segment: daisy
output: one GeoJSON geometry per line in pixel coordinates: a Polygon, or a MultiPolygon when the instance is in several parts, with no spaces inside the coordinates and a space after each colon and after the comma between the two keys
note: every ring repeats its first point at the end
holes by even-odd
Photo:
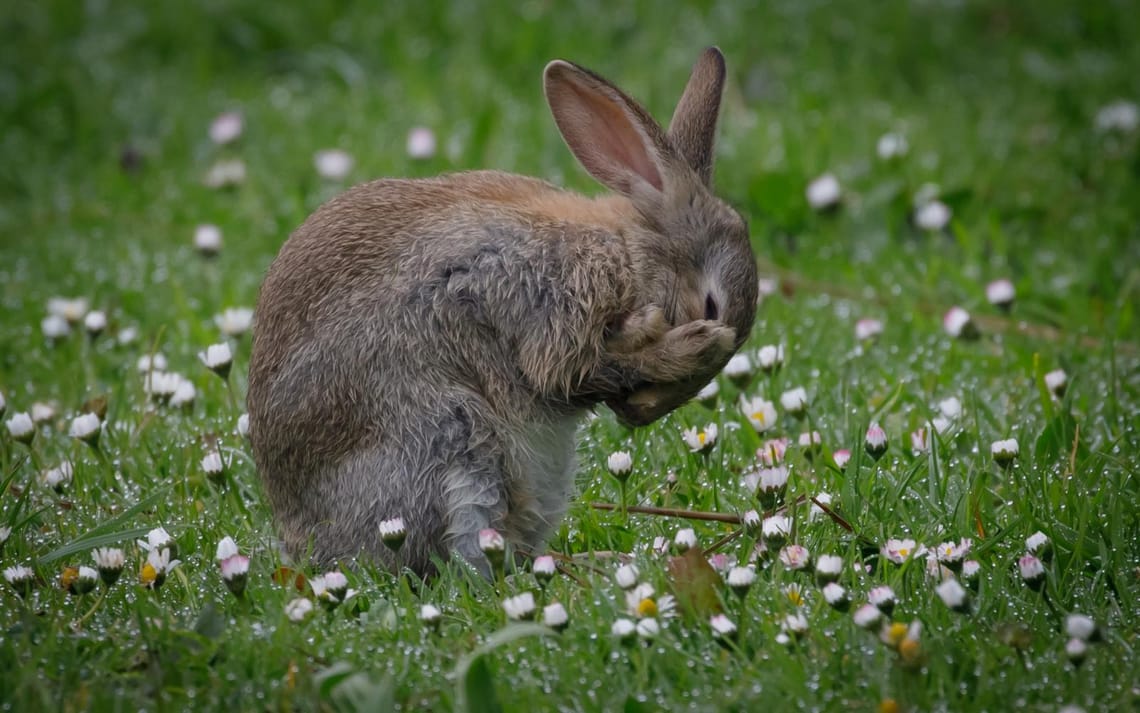
{"type": "Polygon", "coordinates": [[[684,528],[677,531],[673,541],[674,548],[679,552],[684,552],[692,548],[697,546],[697,538],[693,528],[684,528]]]}
{"type": "Polygon", "coordinates": [[[905,156],[908,152],[909,148],[908,142],[905,136],[899,133],[886,133],[878,139],[876,146],[876,152],[879,158],[884,161],[888,161],[905,156]]]}
{"type": "Polygon", "coordinates": [[[295,598],[288,603],[285,608],[285,614],[290,621],[298,623],[307,619],[312,612],[314,608],[313,602],[306,598],[295,598]]]}
{"type": "Polygon", "coordinates": [[[207,346],[205,351],[199,353],[199,359],[205,366],[223,379],[227,379],[231,369],[233,361],[233,356],[231,348],[228,342],[223,342],[207,346]]]}
{"type": "Polygon", "coordinates": [[[862,342],[873,340],[879,337],[883,333],[884,327],[882,320],[870,318],[861,318],[855,324],[854,330],[856,340],[862,342]]]}
{"type": "Polygon", "coordinates": [[[122,550],[117,548],[96,548],[92,553],[93,560],[105,586],[110,587],[118,580],[125,565],[125,556],[122,550]]]}
{"type": "Polygon", "coordinates": [[[802,416],[807,410],[808,404],[808,397],[806,391],[803,387],[797,387],[783,392],[780,398],[781,405],[788,414],[794,417],[802,416]]]}
{"type": "Polygon", "coordinates": [[[213,164],[203,178],[203,184],[209,188],[220,189],[239,185],[245,181],[247,173],[245,163],[239,159],[222,159],[213,164]]]}
{"type": "Polygon", "coordinates": [[[407,537],[407,532],[404,520],[401,516],[380,521],[378,526],[379,534],[382,541],[391,551],[396,552],[400,549],[407,537]]]}
{"type": "Polygon", "coordinates": [[[549,555],[544,555],[535,558],[532,563],[532,573],[540,584],[544,585],[552,579],[557,574],[556,564],[554,558],[549,555]]]}
{"type": "Polygon", "coordinates": [[[956,579],[951,578],[943,581],[936,588],[936,593],[946,606],[953,611],[960,613],[965,613],[969,611],[970,607],[970,603],[968,593],[956,579]]]}
{"type": "Polygon", "coordinates": [[[844,567],[844,562],[842,557],[835,555],[822,555],[817,559],[815,569],[815,574],[817,585],[823,587],[838,580],[844,567]]]}
{"type": "Polygon", "coordinates": [[[243,307],[228,308],[214,318],[215,323],[224,335],[232,337],[239,337],[249,330],[252,325],[254,313],[252,309],[243,307]]]}
{"type": "Polygon", "coordinates": [[[105,313],[98,310],[93,310],[86,315],[84,319],[84,326],[90,337],[93,338],[98,337],[107,327],[108,321],[105,313]]]}
{"type": "Polygon", "coordinates": [[[740,387],[746,386],[751,379],[753,368],[752,362],[746,354],[738,353],[731,358],[722,371],[726,376],[740,387]]]}
{"type": "Polygon", "coordinates": [[[1007,468],[1019,457],[1019,445],[1016,439],[1009,439],[994,441],[991,445],[991,453],[994,460],[1000,467],[1007,468]]]}
{"type": "Polygon", "coordinates": [[[780,345],[766,345],[761,347],[757,353],[757,363],[760,369],[767,373],[770,373],[780,368],[784,362],[784,348],[782,344],[780,345]]]}
{"type": "Polygon", "coordinates": [[[533,593],[528,591],[506,599],[501,603],[508,618],[515,620],[529,620],[534,617],[536,609],[535,599],[533,593]]]}
{"type": "Polygon", "coordinates": [[[943,326],[944,330],[950,337],[966,339],[976,336],[976,328],[973,323],[972,318],[968,311],[963,308],[958,306],[954,306],[947,311],[943,317],[943,326]]]}
{"type": "Polygon", "coordinates": [[[707,384],[697,393],[695,398],[702,403],[709,404],[715,401],[719,393],[719,385],[715,378],[707,384]]]}
{"type": "Polygon", "coordinates": [[[760,397],[746,398],[742,396],[740,407],[754,429],[759,433],[763,433],[771,428],[776,424],[778,416],[774,404],[760,397]]]}
{"type": "Polygon", "coordinates": [[[1022,578],[1026,585],[1035,590],[1040,590],[1043,586],[1046,574],[1043,564],[1040,559],[1032,554],[1027,554],[1018,559],[1018,567],[1022,578]]]}
{"type": "Polygon", "coordinates": [[[69,436],[78,440],[85,442],[93,447],[97,447],[101,430],[102,424],[98,416],[93,413],[84,413],[74,418],[71,422],[69,430],[69,436]]]}
{"type": "Polygon", "coordinates": [[[868,593],[868,601],[882,612],[884,615],[889,617],[893,611],[897,602],[896,596],[892,588],[886,585],[882,585],[871,589],[868,593]]]}
{"type": "Polygon", "coordinates": [[[985,290],[987,300],[991,305],[1007,311],[1015,298],[1015,289],[1013,283],[1007,279],[998,279],[987,284],[985,290]]]}
{"type": "Polygon", "coordinates": [[[218,145],[228,144],[240,138],[243,132],[243,118],[240,112],[226,112],[217,116],[211,123],[209,129],[209,136],[211,141],[218,145]]]}
{"type": "Polygon", "coordinates": [[[683,438],[690,451],[694,453],[707,454],[716,444],[718,432],[716,423],[710,423],[703,430],[699,431],[695,427],[687,429],[683,431],[683,438]]]}
{"type": "Polygon", "coordinates": [[[848,610],[850,606],[850,599],[846,589],[834,581],[825,585],[822,590],[822,594],[826,603],[837,611],[844,612],[848,610]]]}
{"type": "Polygon", "coordinates": [[[35,583],[35,573],[31,568],[21,565],[17,565],[3,570],[3,574],[4,578],[20,598],[26,598],[31,592],[35,583]]]}
{"type": "Polygon", "coordinates": [[[818,211],[822,211],[835,208],[841,200],[841,188],[838,179],[832,173],[825,173],[809,183],[805,191],[805,195],[811,208],[818,211]]]}
{"type": "Polygon", "coordinates": [[[866,451],[871,457],[877,461],[885,454],[888,448],[888,441],[886,431],[876,422],[870,425],[865,435],[864,445],[866,451]]]}
{"type": "Polygon", "coordinates": [[[201,224],[196,227],[193,236],[193,244],[195,249],[203,256],[210,257],[217,255],[221,250],[222,246],[222,231],[218,226],[210,224],[201,224]]]}
{"type": "Polygon", "coordinates": [[[763,519],[762,526],[762,535],[769,548],[773,549],[777,549],[783,546],[791,532],[791,522],[788,517],[781,515],[776,515],[769,517],[763,519]]]}
{"type": "Polygon", "coordinates": [[[61,494],[73,480],[73,465],[69,462],[65,461],[57,467],[47,470],[41,474],[40,479],[43,485],[61,494]]]}
{"type": "Polygon", "coordinates": [[[420,609],[419,618],[420,622],[430,629],[437,629],[442,619],[442,613],[439,608],[431,604],[423,604],[420,609]]]}
{"type": "Polygon", "coordinates": [[[728,585],[736,594],[742,598],[747,595],[749,590],[755,582],[756,576],[755,570],[749,567],[733,567],[728,573],[726,580],[728,585]]]}
{"type": "Polygon", "coordinates": [[[621,589],[628,590],[632,588],[637,584],[639,575],[638,569],[633,564],[625,564],[618,567],[615,573],[615,581],[621,589]]]}
{"type": "Polygon", "coordinates": [[[1044,382],[1048,390],[1057,398],[1062,397],[1067,389],[1068,381],[1067,373],[1062,369],[1057,369],[1047,372],[1044,376],[1044,382]]]}
{"type": "Polygon", "coordinates": [[[436,138],[434,133],[431,129],[424,127],[415,127],[408,133],[406,144],[406,150],[409,157],[415,160],[425,160],[434,157],[436,153],[436,138]]]}
{"type": "Polygon", "coordinates": [[[805,547],[793,544],[782,547],[778,554],[778,559],[788,570],[797,571],[803,570],[809,567],[811,563],[810,551],[805,547]]]}
{"type": "Polygon", "coordinates": [[[923,230],[933,232],[943,230],[949,223],[952,216],[952,211],[946,204],[938,200],[932,200],[916,208],[914,215],[914,223],[923,230]]]}
{"type": "Polygon", "coordinates": [[[318,175],[322,178],[336,181],[343,180],[352,170],[354,163],[353,157],[345,151],[337,149],[318,150],[314,155],[313,162],[318,175]]]}
{"type": "Polygon", "coordinates": [[[543,608],[542,620],[544,625],[556,631],[563,631],[568,625],[568,614],[565,608],[561,603],[553,602],[543,608]]]}
{"type": "Polygon", "coordinates": [[[898,539],[892,538],[887,540],[881,549],[881,554],[890,561],[896,564],[902,564],[912,557],[924,555],[927,550],[912,539],[898,539]]]}
{"type": "Polygon", "coordinates": [[[788,438],[776,438],[766,440],[757,451],[757,456],[763,464],[769,467],[779,465],[784,459],[789,442],[788,438]]]}
{"type": "Polygon", "coordinates": [[[28,445],[35,437],[35,426],[31,417],[26,412],[19,412],[13,414],[5,423],[10,436],[15,440],[28,445]]]}
{"type": "Polygon", "coordinates": [[[856,609],[853,615],[854,622],[858,627],[869,630],[876,627],[882,619],[883,615],[879,608],[869,603],[863,605],[856,609]]]}
{"type": "Polygon", "coordinates": [[[630,474],[632,467],[632,457],[628,452],[622,451],[611,453],[607,460],[607,466],[611,474],[620,480],[625,480],[630,474]]]}

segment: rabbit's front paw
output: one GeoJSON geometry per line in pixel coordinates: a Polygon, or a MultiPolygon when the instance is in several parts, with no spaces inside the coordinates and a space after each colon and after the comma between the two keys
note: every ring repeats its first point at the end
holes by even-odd
{"type": "Polygon", "coordinates": [[[645,347],[648,343],[658,340],[666,334],[670,327],[665,317],[664,311],[658,306],[653,304],[648,304],[634,311],[625,317],[616,331],[606,339],[606,349],[612,353],[629,353],[645,347]]]}
{"type": "Polygon", "coordinates": [[[671,329],[658,341],[650,344],[641,352],[642,360],[639,371],[644,381],[669,384],[689,381],[697,377],[716,375],[734,351],[736,331],[722,322],[711,320],[696,320],[671,329]]]}
{"type": "Polygon", "coordinates": [[[622,424],[629,426],[644,426],[662,417],[690,400],[700,388],[700,380],[676,384],[656,384],[644,387],[624,397],[610,400],[606,402],[622,424]]]}

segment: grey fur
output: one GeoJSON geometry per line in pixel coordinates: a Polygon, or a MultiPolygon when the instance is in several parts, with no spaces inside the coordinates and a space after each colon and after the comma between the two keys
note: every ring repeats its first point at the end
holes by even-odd
{"type": "MultiPolygon", "coordinates": [[[[639,106],[606,81],[569,63],[551,63],[546,72],[547,99],[570,146],[584,163],[592,160],[618,194],[589,200],[532,178],[487,171],[420,180],[380,180],[353,188],[319,208],[287,241],[267,273],[258,301],[249,379],[250,434],[257,465],[288,552],[323,564],[361,556],[427,573],[433,557],[457,553],[486,573],[487,563],[476,543],[479,529],[495,526],[517,548],[536,551],[564,515],[573,485],[575,425],[586,410],[604,401],[629,425],[648,424],[686,401],[719,371],[747,336],[754,318],[757,276],[744,220],[709,192],[712,132],[699,130],[702,118],[715,124],[721,90],[690,86],[673,122],[686,127],[684,156],[639,106]],[[598,143],[642,142],[627,155],[583,157],[581,141],[593,138],[577,124],[596,112],[631,123],[598,143]],[[379,521],[403,516],[409,536],[396,558],[378,540],[379,521]],[[708,165],[692,166],[685,156],[699,156],[708,165]],[[710,299],[717,314],[705,320],[710,299]]],[[[708,61],[724,60],[712,49],[699,61],[690,84],[709,81],[708,61]]]]}

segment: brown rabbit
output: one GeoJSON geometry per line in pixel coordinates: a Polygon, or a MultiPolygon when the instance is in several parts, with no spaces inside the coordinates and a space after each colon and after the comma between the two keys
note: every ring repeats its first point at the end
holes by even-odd
{"type": "Polygon", "coordinates": [[[583,167],[616,194],[590,199],[531,178],[486,170],[422,180],[379,180],[356,187],[323,205],[290,237],[269,269],[259,297],[249,377],[250,434],[257,465],[288,552],[324,563],[361,556],[424,573],[433,570],[433,558],[457,553],[486,574],[489,566],[476,541],[479,530],[494,526],[518,549],[538,549],[566,511],[573,483],[576,427],[586,410],[604,401],[629,425],[648,424],[686,401],[723,366],[750,333],[757,297],[757,274],[746,225],[739,215],[710,192],[714,136],[725,72],[723,55],[713,47],[702,54],[666,133],[639,105],[603,78],[565,61],[550,62],[544,73],[545,95],[562,136],[583,167]],[[377,533],[381,520],[403,517],[408,538],[397,556],[385,550],[377,533]]]}

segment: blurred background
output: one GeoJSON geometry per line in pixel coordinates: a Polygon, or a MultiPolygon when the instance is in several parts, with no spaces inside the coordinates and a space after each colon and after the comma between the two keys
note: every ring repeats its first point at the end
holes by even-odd
{"type": "Polygon", "coordinates": [[[527,173],[591,193],[599,190],[563,147],[542,99],[540,74],[551,58],[570,58],[615,80],[666,123],[695,57],[709,43],[723,48],[731,72],[722,116],[716,181],[720,192],[749,218],[761,260],[776,271],[826,285],[942,303],[980,301],[978,282],[1011,276],[1030,319],[1078,330],[1099,328],[1123,304],[1135,306],[1140,174],[1135,103],[1140,94],[1140,29],[1134,2],[920,0],[618,3],[589,0],[501,2],[147,2],[50,0],[6,3],[0,14],[0,151],[1,296],[8,313],[41,308],[44,294],[86,294],[102,305],[164,322],[186,308],[206,316],[233,304],[252,305],[262,273],[284,239],[315,206],[348,185],[381,176],[419,176],[476,167],[527,173]],[[215,264],[202,270],[172,271],[170,266],[194,259],[193,234],[199,223],[219,226],[225,246],[215,264]],[[838,209],[818,211],[804,193],[811,180],[832,174],[841,188],[838,209]],[[313,157],[326,148],[346,152],[352,163],[342,179],[320,178],[313,157]],[[916,227],[915,209],[935,195],[951,212],[943,229],[916,227]],[[228,111],[240,116],[241,136],[221,145],[210,137],[211,122],[228,111]],[[409,155],[409,131],[428,128],[436,144],[428,156],[409,155]],[[242,178],[221,189],[206,185],[228,170],[241,161],[242,178]],[[882,150],[887,133],[902,137],[901,151],[882,150]]]}

